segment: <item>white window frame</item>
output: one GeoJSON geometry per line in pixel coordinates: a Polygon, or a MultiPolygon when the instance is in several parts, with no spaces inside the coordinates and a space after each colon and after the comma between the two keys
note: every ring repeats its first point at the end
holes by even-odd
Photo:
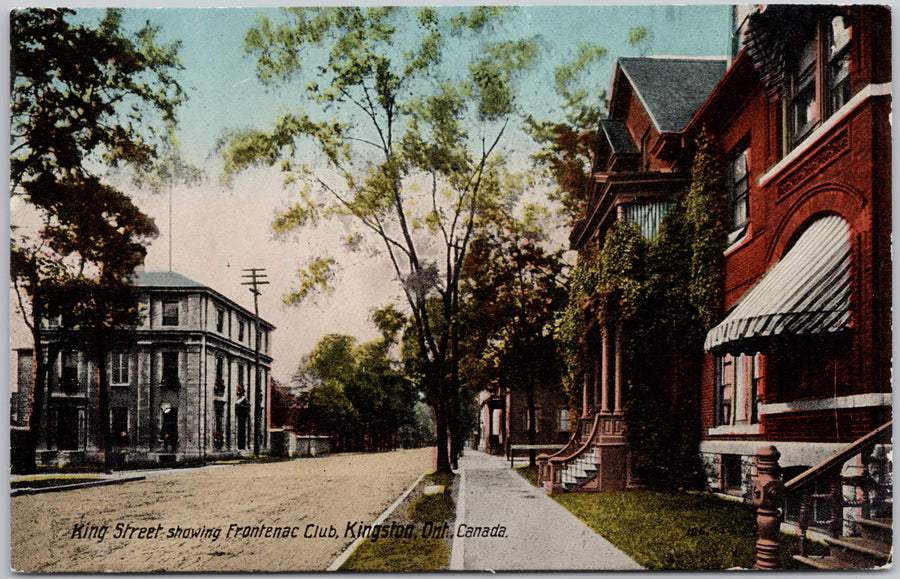
{"type": "Polygon", "coordinates": [[[746,427],[759,424],[760,407],[758,386],[761,378],[761,367],[759,354],[734,356],[727,354],[715,358],[715,412],[714,417],[715,427],[746,427]],[[726,399],[728,402],[726,412],[726,399]]]}
{"type": "Polygon", "coordinates": [[[131,376],[131,355],[127,352],[114,352],[110,354],[110,384],[118,386],[129,385],[131,376]],[[122,373],[124,369],[124,380],[122,373]]]}

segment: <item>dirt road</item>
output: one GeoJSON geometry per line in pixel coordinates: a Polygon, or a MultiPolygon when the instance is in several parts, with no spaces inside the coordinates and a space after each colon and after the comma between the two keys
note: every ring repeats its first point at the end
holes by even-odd
{"type": "Polygon", "coordinates": [[[322,571],[353,541],[354,523],[369,524],[431,466],[431,448],[372,454],[351,454],[267,464],[251,464],[102,487],[14,497],[10,499],[11,537],[11,568],[28,572],[283,571],[322,571]]]}

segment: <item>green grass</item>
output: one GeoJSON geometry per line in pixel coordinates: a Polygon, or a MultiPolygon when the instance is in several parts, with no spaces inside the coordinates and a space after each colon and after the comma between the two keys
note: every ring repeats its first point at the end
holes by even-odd
{"type": "Polygon", "coordinates": [[[518,473],[529,481],[532,486],[537,486],[537,466],[524,465],[526,466],[519,466],[514,468],[518,473]]]}
{"type": "MultiPolygon", "coordinates": [[[[450,553],[446,538],[422,538],[423,525],[416,525],[416,534],[409,538],[395,538],[383,537],[373,542],[370,538],[364,539],[345,562],[340,567],[339,571],[370,571],[389,572],[412,571],[433,571],[446,569],[449,564],[450,553]]],[[[431,473],[425,476],[426,484],[444,486],[444,492],[422,496],[408,504],[406,513],[407,518],[419,523],[443,523],[455,518],[455,505],[452,499],[451,492],[454,476],[446,473],[431,473]]]]}
{"type": "Polygon", "coordinates": [[[426,475],[425,480],[430,483],[436,485],[444,486],[448,488],[451,487],[454,481],[454,475],[446,473],[437,472],[433,472],[426,475]]]}
{"type": "MultiPolygon", "coordinates": [[[[645,568],[652,570],[718,570],[750,566],[756,536],[753,527],[753,510],[750,505],[699,493],[662,493],[649,491],[629,492],[576,493],[554,495],[554,499],[645,568]]],[[[779,568],[795,568],[792,556],[794,536],[782,533],[782,546],[779,553],[779,568]]]]}
{"type": "Polygon", "coordinates": [[[449,490],[445,490],[445,492],[426,495],[412,502],[408,508],[408,516],[415,521],[424,522],[441,522],[449,520],[453,518],[455,511],[455,506],[451,496],[449,490]]]}
{"type": "Polygon", "coordinates": [[[16,480],[10,482],[10,489],[29,488],[46,488],[86,482],[91,482],[104,479],[99,476],[82,475],[84,476],[37,476],[24,478],[16,480]]]}
{"type": "Polygon", "coordinates": [[[422,538],[418,536],[410,538],[382,538],[373,543],[369,538],[362,541],[349,559],[340,567],[339,571],[431,571],[445,568],[449,563],[449,550],[442,539],[422,538]]]}

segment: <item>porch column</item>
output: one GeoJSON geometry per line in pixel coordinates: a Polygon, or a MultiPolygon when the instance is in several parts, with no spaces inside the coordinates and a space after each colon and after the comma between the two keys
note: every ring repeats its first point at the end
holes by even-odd
{"type": "Polygon", "coordinates": [[[602,412],[610,412],[609,401],[609,386],[608,382],[609,372],[609,354],[608,331],[605,327],[602,331],[602,340],[601,353],[602,363],[600,384],[601,394],[601,408],[602,412]]]}
{"type": "Polygon", "coordinates": [[[600,361],[596,356],[592,358],[593,374],[593,401],[592,403],[594,408],[598,408],[601,402],[600,398],[601,394],[601,370],[600,361]]]}
{"type": "Polygon", "coordinates": [[[582,397],[582,410],[581,417],[588,417],[588,404],[589,398],[588,394],[589,382],[589,372],[585,369],[583,378],[582,397]]]}
{"type": "Polygon", "coordinates": [[[622,330],[620,322],[616,327],[615,334],[615,370],[614,385],[615,389],[614,400],[614,412],[620,414],[622,410],[622,330]]]}

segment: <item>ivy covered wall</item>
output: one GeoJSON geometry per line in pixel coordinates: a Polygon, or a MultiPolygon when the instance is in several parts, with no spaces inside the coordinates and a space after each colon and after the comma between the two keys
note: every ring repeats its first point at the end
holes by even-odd
{"type": "Polygon", "coordinates": [[[690,187],[676,196],[674,208],[663,218],[657,237],[646,240],[636,225],[620,219],[609,231],[601,250],[583,248],[569,279],[567,305],[558,318],[557,337],[565,366],[564,383],[572,408],[579,408],[580,388],[585,371],[591,367],[603,327],[623,326],[626,433],[632,453],[632,467],[644,483],[655,488],[694,488],[699,484],[700,466],[698,453],[700,376],[704,336],[720,316],[722,299],[723,257],[726,235],[727,198],[723,168],[706,134],[701,134],[697,140],[690,187]]]}

